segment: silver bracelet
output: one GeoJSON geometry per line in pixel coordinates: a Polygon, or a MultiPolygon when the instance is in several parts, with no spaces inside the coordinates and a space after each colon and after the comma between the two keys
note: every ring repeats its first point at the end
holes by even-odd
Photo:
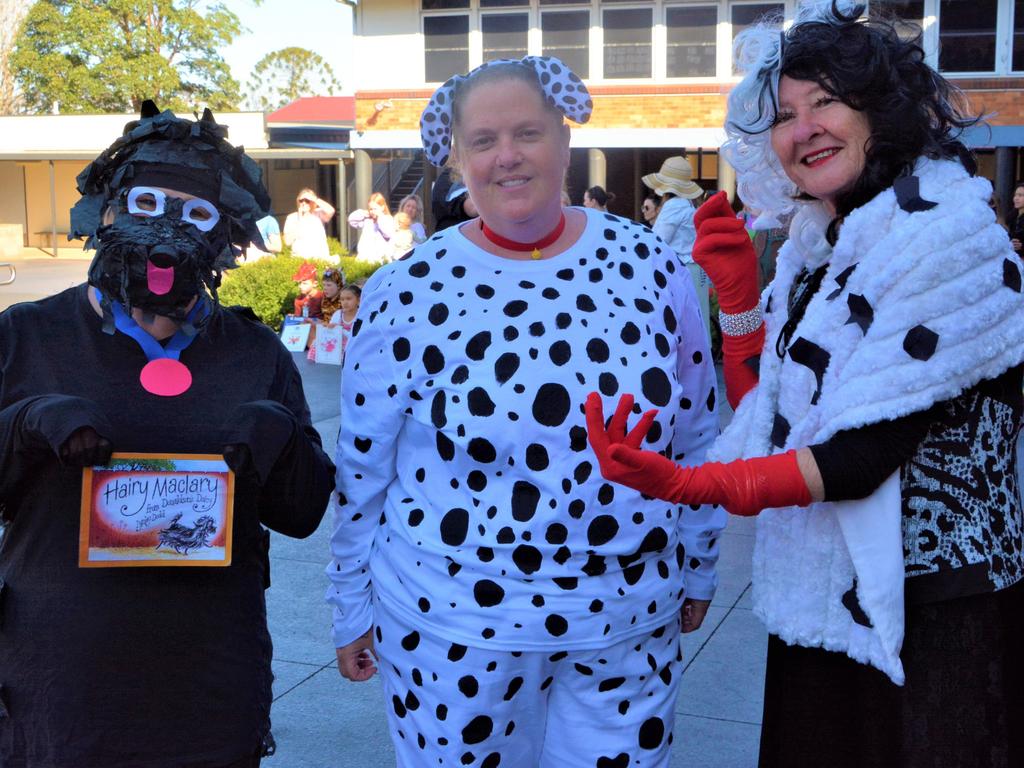
{"type": "Polygon", "coordinates": [[[719,313],[719,321],[722,333],[729,336],[740,336],[749,334],[761,327],[763,321],[761,308],[759,306],[750,310],[735,314],[719,313]]]}

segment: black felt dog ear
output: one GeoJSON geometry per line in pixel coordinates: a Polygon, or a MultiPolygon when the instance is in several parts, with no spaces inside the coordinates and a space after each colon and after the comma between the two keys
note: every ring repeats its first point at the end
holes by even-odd
{"type": "Polygon", "coordinates": [[[202,121],[216,124],[212,111],[208,107],[204,109],[201,119],[202,121]]]}
{"type": "Polygon", "coordinates": [[[161,113],[153,100],[148,99],[143,101],[140,112],[140,118],[144,119],[155,117],[161,113]]]}

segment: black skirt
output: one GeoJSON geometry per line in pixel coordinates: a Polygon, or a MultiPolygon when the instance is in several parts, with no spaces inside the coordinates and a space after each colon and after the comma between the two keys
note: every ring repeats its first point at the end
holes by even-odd
{"type": "Polygon", "coordinates": [[[906,608],[906,634],[901,654],[906,674],[905,686],[895,686],[884,674],[838,653],[787,645],[776,636],[769,636],[759,768],[897,768],[1018,768],[1024,765],[1024,581],[1006,590],[906,608]]]}

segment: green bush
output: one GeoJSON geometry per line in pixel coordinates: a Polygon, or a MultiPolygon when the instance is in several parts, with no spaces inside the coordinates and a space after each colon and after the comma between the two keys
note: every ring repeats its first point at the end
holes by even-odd
{"type": "MultiPolygon", "coordinates": [[[[325,269],[335,265],[323,260],[309,260],[294,256],[286,249],[281,254],[241,266],[226,273],[218,294],[221,303],[226,306],[239,305],[249,307],[266,324],[275,330],[280,330],[284,315],[292,312],[294,299],[298,296],[298,285],[291,279],[305,260],[315,264],[321,277],[325,269]]],[[[339,267],[345,276],[347,283],[363,280],[375,271],[378,265],[361,262],[347,255],[340,260],[339,267]]]]}

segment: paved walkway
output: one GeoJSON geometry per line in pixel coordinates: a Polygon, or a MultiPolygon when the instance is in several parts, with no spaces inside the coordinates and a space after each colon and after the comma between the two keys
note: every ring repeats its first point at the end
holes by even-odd
{"type": "MultiPolygon", "coordinates": [[[[274,643],[275,700],[272,712],[273,730],[278,746],[277,754],[263,763],[268,768],[394,768],[394,757],[385,720],[385,705],[377,677],[360,685],[343,680],[336,671],[329,633],[329,611],[322,599],[327,580],[323,573],[333,521],[328,516],[309,539],[298,541],[274,534],[271,551],[272,585],[267,595],[269,621],[274,643]]],[[[753,520],[732,518],[721,540],[720,585],[702,629],[683,637],[685,666],[678,703],[672,768],[752,768],[756,765],[762,702],[766,633],[750,609],[750,563],[753,540],[753,520]]],[[[315,423],[326,446],[333,447],[339,426],[339,371],[331,366],[316,365],[295,354],[315,423]]]]}

